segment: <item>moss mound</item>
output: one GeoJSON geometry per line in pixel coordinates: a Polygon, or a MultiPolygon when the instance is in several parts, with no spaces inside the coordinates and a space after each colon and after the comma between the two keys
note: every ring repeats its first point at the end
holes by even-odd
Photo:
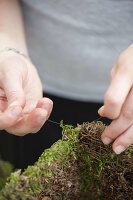
{"type": "Polygon", "coordinates": [[[0,191],[2,189],[6,182],[7,177],[9,177],[9,176],[13,170],[13,168],[12,164],[7,161],[0,160],[0,191]]]}
{"type": "Polygon", "coordinates": [[[100,136],[106,126],[102,122],[98,121],[97,122],[85,123],[79,125],[75,128],[69,125],[65,125],[61,124],[63,135],[62,140],[57,141],[50,149],[46,149],[34,166],[30,166],[23,172],[19,170],[15,172],[10,176],[6,185],[0,192],[0,200],[70,200],[75,200],[73,199],[82,200],[117,200],[126,199],[130,200],[133,199],[133,181],[132,177],[133,173],[133,148],[132,146],[121,155],[115,155],[112,151],[111,146],[106,146],[100,141],[100,136]]]}

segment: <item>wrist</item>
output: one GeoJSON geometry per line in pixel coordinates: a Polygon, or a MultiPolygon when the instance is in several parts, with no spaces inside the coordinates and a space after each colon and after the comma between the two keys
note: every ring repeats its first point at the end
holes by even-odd
{"type": "Polygon", "coordinates": [[[25,57],[25,58],[29,58],[30,57],[18,49],[10,47],[5,47],[4,49],[0,50],[0,55],[2,53],[7,53],[5,52],[9,53],[7,52],[12,53],[13,53],[21,55],[25,57]]]}
{"type": "Polygon", "coordinates": [[[0,51],[0,65],[1,63],[10,62],[15,59],[16,60],[18,59],[19,62],[20,60],[25,63],[30,62],[31,62],[30,57],[29,59],[28,55],[24,54],[25,53],[18,51],[20,50],[13,48],[7,47],[1,50],[0,51]]]}
{"type": "Polygon", "coordinates": [[[0,49],[0,60],[4,60],[2,59],[6,58],[9,59],[7,58],[14,56],[12,57],[16,56],[15,57],[17,56],[18,58],[18,56],[24,59],[27,59],[31,61],[29,56],[27,55],[29,54],[26,54],[18,49],[13,47],[6,47],[2,49],[0,49]]]}
{"type": "Polygon", "coordinates": [[[5,49],[8,48],[13,48],[18,50],[24,54],[28,56],[28,52],[27,47],[25,40],[21,40],[10,36],[2,32],[0,32],[0,51],[5,49]]]}

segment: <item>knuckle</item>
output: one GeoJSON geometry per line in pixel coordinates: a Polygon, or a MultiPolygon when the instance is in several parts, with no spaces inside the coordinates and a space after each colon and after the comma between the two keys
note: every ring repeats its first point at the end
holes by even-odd
{"type": "Polygon", "coordinates": [[[16,90],[11,90],[11,92],[10,90],[8,94],[14,98],[17,98],[16,95],[18,91],[16,90]]]}
{"type": "Polygon", "coordinates": [[[129,73],[131,71],[132,67],[130,63],[126,61],[125,61],[119,66],[121,67],[119,67],[122,74],[127,74],[127,71],[129,73]]]}
{"type": "Polygon", "coordinates": [[[123,64],[124,62],[126,65],[127,59],[126,58],[127,56],[124,50],[118,57],[116,62],[117,64],[117,66],[119,66],[123,64]]]}
{"type": "Polygon", "coordinates": [[[24,103],[25,105],[25,98],[22,92],[20,91],[15,90],[13,91],[9,91],[8,94],[9,98],[10,96],[9,101],[12,102],[17,102],[23,105],[24,103]]]}
{"type": "Polygon", "coordinates": [[[117,61],[117,65],[119,69],[121,72],[122,73],[126,73],[127,75],[127,72],[130,73],[128,72],[132,70],[132,60],[131,59],[127,59],[125,55],[123,54],[121,54],[118,59],[117,61]]]}
{"type": "Polygon", "coordinates": [[[20,101],[20,96],[17,91],[13,90],[15,91],[10,91],[8,92],[8,96],[9,98],[10,96],[9,101],[14,102],[15,101],[16,102],[20,101]]]}
{"type": "Polygon", "coordinates": [[[112,107],[116,107],[120,105],[120,101],[117,97],[116,99],[116,96],[111,95],[107,93],[105,96],[105,101],[104,99],[105,103],[106,104],[112,107]]]}
{"type": "Polygon", "coordinates": [[[119,128],[115,126],[114,122],[116,121],[114,120],[115,121],[112,121],[110,125],[106,127],[103,137],[108,137],[113,140],[119,136],[120,134],[119,128]]]}

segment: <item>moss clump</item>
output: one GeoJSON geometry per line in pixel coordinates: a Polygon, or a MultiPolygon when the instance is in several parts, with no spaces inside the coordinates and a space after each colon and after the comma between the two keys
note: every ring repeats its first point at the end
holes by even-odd
{"type": "Polygon", "coordinates": [[[76,170],[77,166],[76,161],[77,157],[76,156],[77,149],[78,133],[79,131],[71,126],[64,126],[63,129],[63,139],[55,143],[51,148],[46,150],[41,156],[34,166],[29,166],[22,174],[20,170],[11,175],[5,187],[1,192],[0,197],[1,200],[27,200],[42,199],[47,196],[51,199],[59,200],[63,199],[72,198],[74,195],[76,199],[78,185],[79,181],[78,180],[78,174],[76,170]],[[69,188],[73,188],[73,193],[70,189],[69,193],[69,188]],[[75,166],[73,170],[73,166],[75,166]]]}
{"type": "Polygon", "coordinates": [[[133,146],[129,147],[122,155],[117,155],[114,153],[112,151],[111,145],[105,146],[101,141],[100,136],[103,131],[105,127],[101,122],[94,122],[90,123],[85,123],[80,126],[79,141],[79,154],[78,152],[79,167],[81,179],[81,195],[80,199],[87,200],[115,200],[119,200],[124,199],[133,200],[133,181],[131,178],[133,174],[133,146]]]}
{"type": "Polygon", "coordinates": [[[20,170],[12,174],[8,180],[0,195],[0,200],[71,200],[75,199],[80,200],[117,200],[126,199],[131,200],[133,197],[133,182],[132,178],[133,172],[133,148],[132,146],[125,152],[121,155],[115,155],[112,151],[111,146],[105,146],[101,141],[100,136],[105,127],[105,126],[102,122],[96,121],[98,122],[86,123],[79,125],[75,128],[71,126],[61,124],[63,131],[63,135],[62,139],[55,143],[51,148],[44,151],[44,152],[34,166],[30,166],[23,172],[20,170]]]}
{"type": "Polygon", "coordinates": [[[9,176],[13,170],[13,168],[12,164],[7,161],[0,160],[0,191],[2,189],[6,182],[7,177],[9,177],[9,176]]]}

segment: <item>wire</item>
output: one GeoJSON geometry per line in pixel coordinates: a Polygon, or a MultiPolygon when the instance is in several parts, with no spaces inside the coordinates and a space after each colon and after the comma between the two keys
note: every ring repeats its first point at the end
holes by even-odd
{"type": "MultiPolygon", "coordinates": [[[[49,119],[46,121],[48,121],[54,124],[59,125],[60,125],[60,123],[49,119]]],[[[100,116],[100,117],[92,121],[95,121],[93,122],[100,120],[102,118],[104,118],[100,116]]]]}
{"type": "Polygon", "coordinates": [[[60,123],[49,119],[46,121],[48,121],[54,124],[60,125],[60,123]]]}

